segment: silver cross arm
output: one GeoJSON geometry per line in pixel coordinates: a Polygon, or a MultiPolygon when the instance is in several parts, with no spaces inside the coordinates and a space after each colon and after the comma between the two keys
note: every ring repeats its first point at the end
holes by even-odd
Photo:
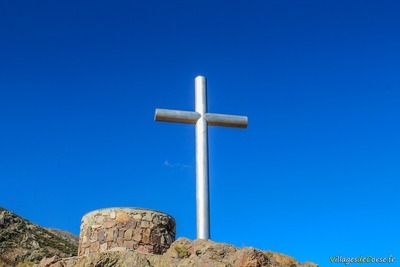
{"type": "MultiPolygon", "coordinates": [[[[197,120],[201,117],[201,114],[197,112],[176,110],[164,109],[156,109],[155,114],[155,121],[173,122],[193,124],[196,124],[197,120]]],[[[225,114],[205,113],[204,117],[208,125],[213,126],[219,126],[241,128],[246,128],[248,124],[248,120],[247,116],[229,115],[225,114]]]]}
{"type": "Polygon", "coordinates": [[[223,114],[207,113],[204,115],[208,125],[215,126],[233,127],[238,128],[247,128],[248,124],[248,117],[246,116],[232,115],[223,114]]]}
{"type": "Polygon", "coordinates": [[[190,124],[195,124],[197,121],[201,116],[199,113],[190,111],[173,110],[169,109],[156,109],[155,112],[155,118],[153,118],[157,121],[170,122],[187,123],[190,124]]]}

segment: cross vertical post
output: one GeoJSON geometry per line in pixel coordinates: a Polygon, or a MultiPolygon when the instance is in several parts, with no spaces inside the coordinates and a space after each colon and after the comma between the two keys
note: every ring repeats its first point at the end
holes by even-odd
{"type": "Polygon", "coordinates": [[[196,212],[197,234],[197,239],[210,239],[210,219],[209,188],[208,155],[208,126],[219,126],[241,128],[246,128],[248,124],[248,120],[247,116],[230,115],[224,114],[207,113],[207,103],[206,80],[202,75],[195,78],[195,111],[188,111],[164,109],[155,109],[155,121],[173,122],[195,124],[196,128],[195,134],[196,140],[196,212]]]}
{"type": "Polygon", "coordinates": [[[204,115],[207,113],[207,103],[206,80],[202,75],[195,78],[195,111],[202,116],[197,120],[195,136],[196,140],[196,205],[197,235],[198,239],[210,239],[210,229],[209,225],[210,221],[209,208],[209,194],[208,163],[208,131],[207,122],[204,115]]]}

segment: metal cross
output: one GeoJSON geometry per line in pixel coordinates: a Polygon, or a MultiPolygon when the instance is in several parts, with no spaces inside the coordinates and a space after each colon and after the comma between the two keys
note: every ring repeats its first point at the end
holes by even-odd
{"type": "Polygon", "coordinates": [[[208,157],[208,133],[207,126],[220,126],[242,128],[246,128],[248,124],[248,120],[247,116],[243,116],[220,114],[207,113],[206,80],[202,75],[195,78],[195,112],[187,111],[164,109],[155,109],[155,121],[174,122],[196,124],[196,132],[195,136],[196,140],[196,207],[197,239],[210,239],[210,224],[209,201],[208,157]]]}

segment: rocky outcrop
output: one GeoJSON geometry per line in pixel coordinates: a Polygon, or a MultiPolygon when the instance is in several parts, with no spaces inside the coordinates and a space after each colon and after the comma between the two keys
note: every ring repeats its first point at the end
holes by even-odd
{"type": "Polygon", "coordinates": [[[94,253],[84,256],[61,259],[44,259],[37,267],[71,267],[98,266],[109,267],[113,266],[168,267],[188,267],[192,266],[213,267],[260,267],[264,266],[279,267],[317,267],[318,265],[311,263],[307,263],[301,264],[293,258],[279,253],[267,252],[251,248],[238,248],[228,244],[213,242],[214,241],[198,240],[191,241],[185,238],[180,238],[174,242],[168,250],[162,255],[148,254],[122,248],[100,253],[94,253]]]}
{"type": "Polygon", "coordinates": [[[77,242],[71,242],[70,238],[65,238],[41,227],[34,224],[7,210],[0,208],[0,266],[14,266],[25,263],[29,265],[31,263],[38,263],[42,258],[55,256],[60,257],[69,257],[77,254],[77,242]]]}
{"type": "Polygon", "coordinates": [[[317,267],[318,265],[311,263],[300,263],[293,258],[282,254],[263,251],[252,248],[240,248],[227,244],[215,242],[208,240],[192,240],[181,238],[172,243],[170,247],[160,255],[155,254],[129,247],[112,247],[108,250],[103,252],[94,252],[87,255],[75,256],[77,252],[76,237],[64,231],[51,229],[46,229],[36,225],[0,207],[0,266],[17,266],[24,267],[28,266],[45,267],[84,267],[88,266],[107,267],[115,266],[138,267],[217,267],[317,267]]]}

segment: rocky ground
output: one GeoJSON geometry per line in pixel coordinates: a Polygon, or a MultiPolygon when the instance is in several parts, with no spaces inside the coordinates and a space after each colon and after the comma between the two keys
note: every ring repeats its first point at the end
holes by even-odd
{"type": "Polygon", "coordinates": [[[62,230],[55,235],[56,230],[48,230],[36,225],[5,209],[0,207],[0,266],[16,266],[23,263],[38,263],[42,258],[54,256],[63,257],[69,257],[77,254],[77,239],[70,234],[68,238],[62,236],[62,230]]]}
{"type": "Polygon", "coordinates": [[[122,248],[114,248],[110,251],[77,257],[77,237],[65,231],[54,229],[42,228],[0,207],[0,267],[7,266],[16,266],[23,267],[27,266],[46,267],[84,267],[88,266],[95,267],[127,266],[132,267],[195,267],[260,267],[264,266],[275,267],[319,267],[312,263],[300,263],[293,258],[282,254],[263,251],[252,248],[238,248],[228,244],[202,240],[192,240],[181,238],[172,243],[171,247],[162,255],[157,255],[129,250],[122,248]]]}
{"type": "Polygon", "coordinates": [[[277,267],[317,267],[317,265],[312,263],[307,263],[301,264],[293,258],[282,254],[270,252],[266,252],[252,248],[238,248],[228,244],[213,242],[214,241],[196,240],[192,241],[185,238],[180,238],[173,243],[166,253],[159,255],[141,253],[124,249],[115,249],[113,251],[91,254],[87,256],[75,257],[64,259],[50,258],[52,259],[44,259],[38,267],[67,267],[102,266],[106,267],[117,266],[163,267],[246,267],[260,267],[264,266],[277,267]]]}

